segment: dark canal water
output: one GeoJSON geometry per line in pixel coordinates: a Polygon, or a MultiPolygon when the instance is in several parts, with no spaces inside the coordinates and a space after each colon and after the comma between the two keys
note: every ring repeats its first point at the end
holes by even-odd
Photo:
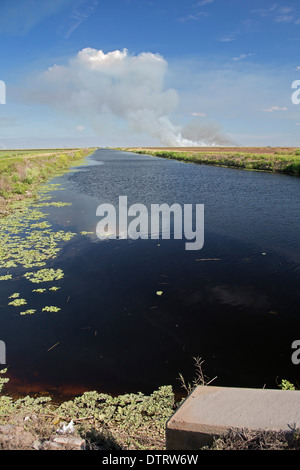
{"type": "MultiPolygon", "coordinates": [[[[12,393],[47,392],[66,395],[94,389],[109,393],[141,392],[150,393],[159,386],[172,384],[176,391],[182,390],[178,378],[181,372],[187,381],[194,379],[194,356],[202,357],[204,373],[211,379],[215,377],[214,385],[277,388],[277,382],[286,379],[294,383],[300,382],[300,366],[292,363],[292,342],[300,338],[299,286],[300,258],[299,219],[300,181],[295,177],[236,170],[191,164],[100,148],[89,158],[87,164],[52,180],[65,189],[53,192],[53,200],[73,203],[63,208],[47,208],[47,219],[58,229],[94,232],[64,243],[58,257],[46,266],[63,269],[65,275],[60,290],[55,294],[59,312],[22,316],[1,308],[0,337],[6,344],[10,382],[7,389],[12,393]],[[95,233],[97,221],[96,209],[102,202],[118,205],[118,197],[128,196],[128,204],[141,203],[149,207],[153,203],[205,204],[205,246],[199,251],[185,251],[185,240],[99,240],[95,233]]],[[[32,289],[20,280],[13,289],[29,296],[32,289]]],[[[1,304],[7,303],[6,283],[0,283],[1,304]]]]}

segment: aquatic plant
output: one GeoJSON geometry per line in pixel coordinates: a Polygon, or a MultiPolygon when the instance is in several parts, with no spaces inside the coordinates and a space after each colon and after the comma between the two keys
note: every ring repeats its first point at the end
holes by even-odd
{"type": "MultiPolygon", "coordinates": [[[[56,236],[49,226],[51,224],[43,224],[43,228],[32,227],[34,221],[45,218],[47,215],[29,208],[18,211],[4,219],[0,219],[0,268],[12,268],[20,266],[25,268],[40,267],[44,266],[47,260],[52,259],[57,255],[60,249],[58,244],[65,239],[69,239],[76,234],[66,233],[58,233],[56,236]]],[[[10,274],[9,277],[2,277],[2,280],[12,279],[10,274]]]]}
{"type": "Polygon", "coordinates": [[[10,298],[14,298],[12,299],[17,298],[20,296],[20,293],[15,293],[10,296],[8,297],[10,298]]]}
{"type": "Polygon", "coordinates": [[[49,206],[60,207],[69,206],[73,203],[53,202],[49,202],[51,203],[37,203],[33,204],[33,207],[51,207],[49,206]]]}
{"type": "MultiPolygon", "coordinates": [[[[50,223],[45,220],[46,214],[22,202],[19,206],[17,211],[3,219],[0,219],[0,268],[15,268],[20,267],[27,268],[42,267],[37,271],[27,271],[22,276],[32,283],[37,283],[57,281],[63,278],[64,274],[61,269],[45,268],[41,268],[50,260],[54,259],[58,254],[61,248],[61,243],[71,240],[77,234],[73,232],[60,230],[54,231],[50,223]]],[[[15,293],[10,296],[11,301],[9,305],[17,307],[28,303],[23,299],[18,298],[20,293],[15,293]]],[[[57,185],[48,185],[40,189],[40,201],[48,197],[47,193],[51,190],[57,189],[57,185]]],[[[7,281],[13,278],[12,274],[6,274],[0,277],[0,280],[7,281]]],[[[29,309],[19,314],[23,315],[35,313],[35,309],[29,309]]],[[[44,311],[56,311],[61,310],[56,307],[47,307],[44,311]]],[[[33,292],[40,293],[46,292],[45,288],[33,289],[33,292]]],[[[52,286],[48,290],[54,292],[61,288],[57,286],[52,286]]],[[[65,206],[65,203],[55,203],[55,207],[65,206]]]]}
{"type": "Polygon", "coordinates": [[[55,270],[51,268],[49,269],[42,269],[36,272],[25,272],[24,277],[33,283],[49,282],[50,281],[62,279],[64,276],[63,270],[59,269],[55,270]]]}
{"type": "MultiPolygon", "coordinates": [[[[26,151],[5,155],[5,160],[1,160],[2,155],[0,151],[0,167],[8,177],[7,193],[5,194],[12,212],[0,219],[0,269],[10,269],[19,268],[23,269],[42,268],[36,271],[28,271],[21,275],[31,283],[39,283],[57,281],[63,279],[64,274],[61,269],[45,268],[46,264],[57,257],[63,244],[79,234],[70,231],[54,230],[50,222],[45,220],[48,214],[40,211],[39,208],[53,207],[58,208],[72,205],[68,202],[53,201],[50,192],[63,189],[60,184],[49,183],[39,187],[38,191],[33,194],[36,200],[32,200],[30,191],[25,195],[30,197],[16,200],[12,197],[13,193],[23,194],[26,188],[37,187],[37,184],[44,180],[57,169],[66,169],[73,161],[79,163],[79,159],[93,152],[93,148],[86,151],[81,151],[68,155],[52,156],[50,160],[46,158],[31,160],[32,163],[22,160],[23,155],[28,155],[26,151]],[[17,172],[12,171],[15,167],[17,172]]],[[[19,293],[15,293],[10,296],[9,305],[17,307],[27,303],[25,299],[21,299],[19,293]]],[[[13,279],[13,274],[7,272],[0,277],[0,281],[8,281],[13,279]]],[[[58,312],[60,308],[52,306],[46,306],[42,311],[58,312]]],[[[20,312],[20,315],[29,315],[35,313],[35,309],[31,308],[20,312]]],[[[45,293],[48,289],[41,288],[31,290],[36,293],[45,293]]],[[[49,292],[55,292],[59,290],[60,286],[53,286],[49,288],[49,292]]],[[[1,179],[0,184],[0,193],[4,194],[1,188],[1,179]]],[[[0,202],[0,214],[3,209],[0,202]]],[[[17,278],[21,273],[17,271],[17,278]]]]}
{"type": "Polygon", "coordinates": [[[37,311],[34,309],[28,309],[28,310],[21,312],[20,311],[20,315],[30,315],[35,313],[37,311]]]}
{"type": "Polygon", "coordinates": [[[34,223],[36,224],[31,224],[31,229],[38,228],[42,229],[51,228],[51,224],[45,221],[44,222],[34,223]]]}
{"type": "Polygon", "coordinates": [[[11,305],[16,307],[27,304],[27,301],[25,299],[21,298],[18,298],[14,300],[8,303],[10,304],[7,305],[11,305]]]}
{"type": "Polygon", "coordinates": [[[7,280],[12,279],[12,275],[2,275],[4,276],[0,276],[0,281],[4,281],[7,280]]]}
{"type": "Polygon", "coordinates": [[[53,312],[57,312],[61,310],[61,308],[54,306],[45,306],[42,310],[42,311],[53,312]]]}

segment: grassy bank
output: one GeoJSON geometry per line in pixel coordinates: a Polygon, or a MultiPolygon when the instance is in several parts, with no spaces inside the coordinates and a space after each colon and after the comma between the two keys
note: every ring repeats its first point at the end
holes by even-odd
{"type": "MultiPolygon", "coordinates": [[[[33,398],[28,396],[15,400],[10,397],[0,393],[0,449],[8,450],[13,449],[22,450],[30,450],[34,445],[41,450],[47,450],[52,448],[53,442],[59,434],[59,430],[72,422],[73,431],[72,436],[83,439],[88,450],[163,450],[165,446],[165,425],[167,420],[174,411],[174,395],[171,386],[160,387],[160,388],[147,396],[141,393],[133,394],[126,394],[115,397],[94,391],[87,392],[82,395],[58,405],[52,402],[50,397],[33,398]]],[[[0,392],[6,381],[4,369],[0,378],[0,392]]],[[[72,440],[65,443],[65,448],[72,444],[72,440]]]]}
{"type": "Polygon", "coordinates": [[[0,214],[6,214],[10,209],[12,202],[33,195],[36,188],[51,176],[70,167],[70,165],[74,164],[82,160],[86,156],[92,153],[94,149],[89,148],[87,149],[55,149],[33,150],[0,150],[0,214]]]}
{"type": "MultiPolygon", "coordinates": [[[[87,392],[82,395],[58,405],[52,402],[50,397],[43,397],[33,398],[28,396],[15,400],[1,392],[3,386],[7,379],[3,378],[4,370],[0,372],[0,450],[79,450],[77,440],[84,450],[124,451],[128,450],[161,451],[166,450],[165,431],[167,421],[176,410],[180,403],[175,403],[173,390],[171,386],[163,386],[148,396],[141,393],[120,395],[116,397],[94,391],[87,392]],[[71,427],[70,434],[63,427],[71,427]]],[[[289,435],[282,431],[253,431],[246,429],[236,430],[229,429],[227,433],[215,439],[211,447],[204,447],[198,450],[300,450],[300,434],[298,428],[289,435]]]]}
{"type": "Polygon", "coordinates": [[[140,154],[147,154],[164,158],[174,159],[190,163],[214,165],[239,169],[260,171],[281,173],[296,176],[300,176],[300,149],[292,148],[207,148],[203,149],[199,148],[195,149],[165,148],[123,148],[122,150],[134,152],[140,154]]]}

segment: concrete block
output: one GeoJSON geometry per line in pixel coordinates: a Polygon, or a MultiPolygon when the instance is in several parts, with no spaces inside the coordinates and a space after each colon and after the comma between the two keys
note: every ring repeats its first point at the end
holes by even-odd
{"type": "Polygon", "coordinates": [[[254,431],[265,430],[290,432],[296,428],[300,428],[300,391],[261,389],[231,388],[227,387],[197,386],[168,421],[166,427],[166,450],[198,450],[204,445],[210,445],[215,437],[223,435],[230,429],[248,429],[254,431]]]}

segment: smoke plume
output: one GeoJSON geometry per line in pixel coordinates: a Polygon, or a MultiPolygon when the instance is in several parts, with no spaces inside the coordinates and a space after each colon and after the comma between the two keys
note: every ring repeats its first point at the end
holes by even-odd
{"type": "Polygon", "coordinates": [[[135,133],[144,134],[156,139],[164,146],[188,146],[221,145],[227,140],[215,127],[202,128],[196,119],[184,127],[173,124],[170,117],[175,111],[178,105],[178,95],[175,89],[165,89],[164,84],[168,64],[160,54],[142,53],[138,55],[130,55],[126,49],[105,53],[101,50],[85,48],[72,58],[66,66],[59,66],[55,65],[39,76],[38,80],[30,95],[31,102],[36,102],[50,106],[83,119],[92,127],[97,134],[105,134],[107,128],[113,125],[124,129],[124,126],[135,133]]]}

